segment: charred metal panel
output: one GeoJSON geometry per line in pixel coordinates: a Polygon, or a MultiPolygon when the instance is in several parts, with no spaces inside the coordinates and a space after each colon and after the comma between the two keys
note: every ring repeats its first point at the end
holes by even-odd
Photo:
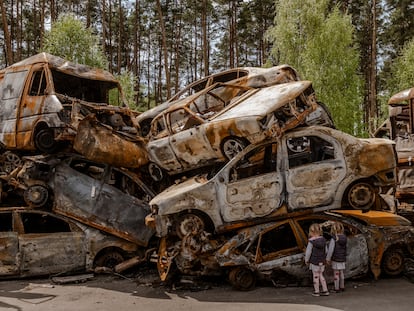
{"type": "Polygon", "coordinates": [[[21,276],[26,276],[46,274],[51,274],[61,272],[84,270],[85,264],[86,250],[84,246],[84,233],[69,233],[32,234],[20,235],[19,242],[22,262],[21,267],[21,276]]]}
{"type": "MultiPolygon", "coordinates": [[[[18,237],[16,232],[0,232],[0,275],[16,275],[19,273],[20,259],[20,255],[18,241],[18,237]]],[[[2,222],[0,227],[2,231],[6,229],[6,224],[2,222]]],[[[3,222],[3,216],[2,219],[3,222]]]]}
{"type": "Polygon", "coordinates": [[[147,204],[140,200],[130,195],[126,194],[117,188],[111,187],[102,181],[98,180],[76,171],[65,165],[56,167],[53,179],[53,186],[55,198],[55,204],[53,208],[57,213],[65,215],[78,220],[84,223],[143,246],[146,246],[153,234],[152,229],[146,227],[144,222],[145,216],[149,214],[149,208],[147,204]]]}
{"type": "Polygon", "coordinates": [[[95,161],[109,164],[114,166],[134,168],[138,168],[148,163],[148,157],[144,141],[137,138],[132,138],[121,134],[103,125],[99,125],[92,115],[91,115],[79,122],[79,123],[74,141],[74,149],[88,159],[95,161]]]}

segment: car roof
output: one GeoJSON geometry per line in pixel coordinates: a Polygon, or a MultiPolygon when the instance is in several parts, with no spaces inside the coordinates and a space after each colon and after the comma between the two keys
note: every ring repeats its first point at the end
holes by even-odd
{"type": "Polygon", "coordinates": [[[401,102],[414,98],[414,87],[399,92],[395,94],[389,99],[388,103],[389,105],[400,104],[404,104],[401,102]]]}

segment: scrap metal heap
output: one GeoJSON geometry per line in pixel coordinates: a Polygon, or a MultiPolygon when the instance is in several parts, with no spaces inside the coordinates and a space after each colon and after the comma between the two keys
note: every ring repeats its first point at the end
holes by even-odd
{"type": "Polygon", "coordinates": [[[118,81],[106,71],[72,63],[46,53],[40,53],[0,71],[0,143],[2,150],[0,161],[0,177],[1,205],[5,207],[24,205],[30,210],[50,212],[123,241],[129,246],[121,254],[113,247],[103,253],[105,259],[87,259],[95,265],[111,262],[111,267],[121,264],[126,269],[145,260],[156,246],[156,260],[161,279],[166,280],[172,269],[181,273],[196,275],[226,274],[236,288],[248,290],[241,280],[248,279],[252,286],[256,276],[283,273],[303,279],[303,267],[298,269],[307,229],[301,222],[317,221],[327,225],[336,218],[345,221],[363,259],[357,273],[366,273],[369,266],[376,278],[382,268],[391,274],[400,272],[401,264],[391,264],[413,253],[413,229],[404,219],[389,220],[397,229],[376,233],[347,218],[360,218],[374,210],[392,209],[396,179],[395,143],[386,139],[359,139],[336,130],[331,116],[325,105],[317,100],[311,81],[301,81],[295,69],[287,65],[265,68],[245,67],[228,70],[195,81],[164,103],[143,113],[138,113],[127,107],[118,81]],[[292,248],[284,268],[269,265],[269,261],[277,258],[286,248],[292,248]],[[287,238],[261,238],[267,231],[287,238]],[[359,215],[344,215],[344,209],[353,209],[359,215]],[[392,236],[393,244],[383,242],[392,236]],[[278,249],[268,250],[273,242],[278,249]],[[341,210],[330,215],[328,210],[341,210]]]}

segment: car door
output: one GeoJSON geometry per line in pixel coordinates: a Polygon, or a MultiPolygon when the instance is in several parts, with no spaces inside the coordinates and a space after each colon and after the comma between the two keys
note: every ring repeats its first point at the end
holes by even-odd
{"type": "Polygon", "coordinates": [[[1,131],[0,136],[0,140],[7,148],[13,148],[17,146],[17,127],[19,116],[20,102],[28,73],[28,70],[18,70],[20,71],[6,72],[0,86],[0,98],[1,102],[0,113],[0,125],[1,131]]]}
{"type": "Polygon", "coordinates": [[[19,264],[21,261],[19,260],[18,241],[18,233],[13,230],[13,216],[12,212],[8,211],[0,212],[0,276],[9,276],[18,275],[20,268],[19,264]]]}
{"type": "MultiPolygon", "coordinates": [[[[217,189],[218,193],[224,192],[224,203],[220,204],[222,216],[225,222],[239,221],[251,218],[262,217],[269,214],[279,208],[282,202],[283,180],[277,167],[277,143],[260,145],[249,152],[242,158],[226,168],[222,175],[226,175],[227,184],[224,190],[217,189]]],[[[219,183],[217,187],[222,188],[222,183],[219,183]]]]}
{"type": "Polygon", "coordinates": [[[85,237],[82,231],[72,231],[75,227],[64,220],[48,213],[32,211],[23,211],[18,213],[25,232],[19,235],[19,251],[21,254],[21,275],[22,277],[78,271],[85,269],[86,257],[85,237]]]}
{"type": "Polygon", "coordinates": [[[145,191],[138,183],[118,169],[107,167],[110,171],[108,175],[108,181],[103,184],[95,205],[91,209],[85,212],[90,214],[88,218],[90,222],[93,222],[92,226],[96,226],[102,230],[135,243],[142,246],[147,246],[149,241],[154,234],[154,230],[145,225],[145,218],[150,212],[149,204],[145,202],[152,194],[145,191]]]}
{"type": "Polygon", "coordinates": [[[54,167],[52,176],[49,183],[52,188],[54,194],[55,202],[52,209],[57,213],[65,215],[86,223],[90,222],[91,212],[96,205],[103,186],[106,169],[106,165],[97,163],[80,158],[73,157],[61,162],[54,167]]]}
{"type": "Polygon", "coordinates": [[[263,274],[276,276],[279,274],[286,276],[287,275],[297,279],[310,278],[309,268],[304,264],[304,249],[306,246],[300,234],[298,233],[290,220],[279,222],[274,226],[267,229],[260,234],[258,248],[256,258],[256,263],[258,271],[263,274]]]}
{"type": "Polygon", "coordinates": [[[286,180],[287,200],[288,205],[291,211],[322,206],[328,206],[334,204],[336,197],[336,193],[339,185],[346,176],[346,165],[340,143],[332,137],[317,132],[313,132],[308,135],[304,136],[302,132],[296,132],[285,135],[282,144],[282,148],[284,163],[286,180]]]}

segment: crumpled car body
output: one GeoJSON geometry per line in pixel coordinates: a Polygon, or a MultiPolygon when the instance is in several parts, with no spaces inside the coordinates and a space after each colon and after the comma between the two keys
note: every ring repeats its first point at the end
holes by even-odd
{"type": "Polygon", "coordinates": [[[213,74],[192,82],[183,89],[163,103],[138,115],[136,119],[140,126],[142,136],[147,136],[149,133],[151,123],[154,118],[169,107],[185,98],[193,95],[196,93],[208,88],[217,83],[224,83],[249,88],[261,88],[276,84],[300,80],[298,74],[295,69],[288,65],[284,64],[284,65],[275,66],[270,68],[250,67],[242,67],[230,69],[213,74]]]}
{"type": "Polygon", "coordinates": [[[0,208],[0,278],[16,278],[69,273],[91,271],[96,267],[101,266],[110,268],[130,257],[142,255],[143,251],[137,244],[112,236],[63,216],[57,215],[48,211],[43,211],[26,208],[0,208]]]}
{"type": "Polygon", "coordinates": [[[89,114],[93,113],[98,121],[109,126],[116,132],[128,133],[132,135],[137,135],[139,126],[135,120],[137,113],[126,107],[121,88],[119,82],[107,71],[69,62],[56,56],[45,53],[40,53],[12,65],[0,71],[0,142],[3,149],[10,150],[40,151],[47,153],[55,151],[59,146],[59,142],[70,142],[74,139],[79,121],[89,114]],[[108,105],[110,93],[114,93],[113,98],[117,97],[119,106],[108,105]]]}
{"type": "Polygon", "coordinates": [[[258,143],[272,137],[279,136],[284,132],[305,123],[307,117],[319,107],[310,80],[284,83],[259,89],[252,89],[236,86],[232,87],[216,84],[170,107],[153,120],[147,149],[150,161],[149,170],[155,180],[158,176],[163,176],[161,170],[166,171],[168,175],[172,175],[218,163],[226,162],[248,145],[258,143]],[[220,97],[214,91],[224,87],[227,92],[220,97]],[[154,170],[159,174],[154,174],[154,170]]]}
{"type": "MultiPolygon", "coordinates": [[[[382,273],[389,276],[397,276],[403,271],[405,257],[414,256],[414,228],[408,220],[400,216],[388,212],[372,211],[365,213],[353,210],[349,211],[344,210],[289,218],[276,222],[272,222],[243,229],[225,243],[215,254],[216,259],[220,266],[228,271],[229,280],[235,288],[243,290],[251,289],[254,285],[256,279],[270,279],[277,283],[282,278],[299,281],[308,280],[310,285],[311,273],[304,262],[305,251],[308,237],[309,228],[312,223],[321,223],[325,238],[330,239],[330,227],[333,222],[339,222],[343,224],[347,238],[347,252],[345,278],[350,278],[363,275],[370,271],[376,280],[382,273]]],[[[330,266],[326,266],[327,270],[325,274],[330,282],[332,275],[330,266]]]]}
{"type": "Polygon", "coordinates": [[[205,230],[209,232],[221,232],[270,220],[274,217],[283,217],[289,214],[304,212],[314,212],[332,209],[350,208],[363,210],[388,208],[386,197],[393,194],[396,181],[396,160],[394,144],[391,140],[377,138],[361,139],[328,127],[318,126],[310,126],[292,130],[275,139],[248,147],[232,159],[215,175],[199,175],[172,186],[160,193],[151,200],[151,214],[147,218],[147,224],[155,226],[158,235],[162,237],[172,233],[182,237],[192,230],[205,230]]]}
{"type": "Polygon", "coordinates": [[[128,170],[111,166],[107,164],[91,161],[79,155],[71,154],[58,154],[56,155],[24,157],[24,162],[20,169],[16,169],[12,174],[1,177],[3,183],[8,182],[3,187],[9,186],[12,192],[20,191],[21,195],[28,206],[34,208],[51,208],[55,213],[69,217],[87,225],[93,227],[144,247],[148,246],[154,234],[154,230],[145,226],[145,217],[150,212],[148,202],[155,194],[136,174],[128,170]]]}
{"type": "Polygon", "coordinates": [[[414,198],[414,172],[412,166],[413,165],[414,151],[414,88],[410,88],[395,94],[388,100],[389,118],[376,130],[375,137],[387,137],[395,141],[398,160],[398,182],[395,197],[399,201],[398,212],[410,213],[412,217],[414,198]]]}

